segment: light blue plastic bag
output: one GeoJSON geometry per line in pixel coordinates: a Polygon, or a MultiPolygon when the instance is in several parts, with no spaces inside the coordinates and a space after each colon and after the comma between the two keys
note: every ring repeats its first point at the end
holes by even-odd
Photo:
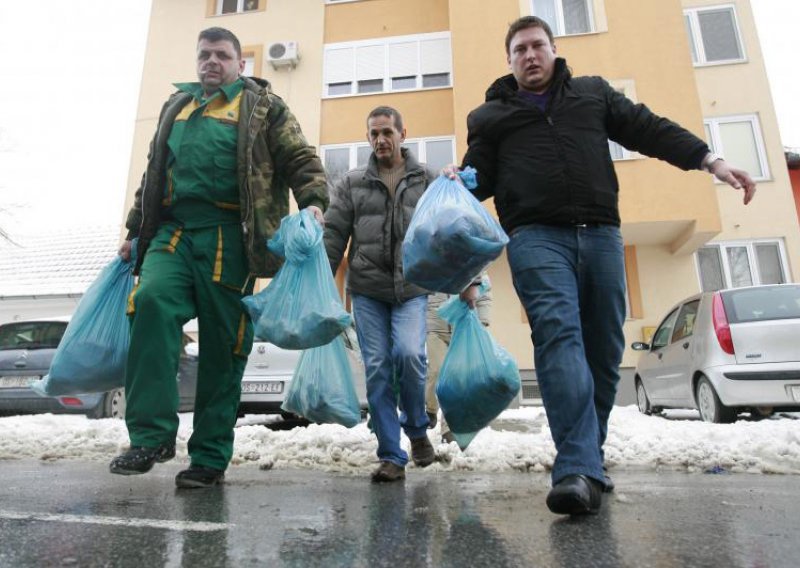
{"type": "Polygon", "coordinates": [[[350,428],[358,424],[361,419],[360,407],[355,389],[353,376],[348,360],[345,346],[342,337],[338,336],[329,344],[303,351],[281,408],[287,412],[291,412],[317,423],[335,423],[350,428]]]}
{"type": "Polygon", "coordinates": [[[268,286],[257,294],[246,297],[242,300],[255,326],[255,335],[285,349],[300,350],[327,344],[352,323],[352,316],[345,311],[335,284],[322,239],[323,231],[320,225],[307,210],[284,217],[277,232],[267,244],[269,250],[287,260],[268,286]]]}
{"type": "MultiPolygon", "coordinates": [[[[477,275],[492,261],[498,257],[509,239],[499,224],[470,192],[459,182],[442,175],[432,182],[419,200],[402,245],[404,278],[428,290],[456,294],[464,290],[477,275]]],[[[464,172],[465,184],[474,180],[474,170],[468,167],[464,172]]]]}
{"type": "Polygon", "coordinates": [[[135,239],[132,243],[130,262],[118,256],[103,269],[81,299],[67,327],[54,356],[48,375],[40,382],[31,387],[42,396],[58,396],[102,392],[125,386],[125,370],[130,338],[130,325],[126,312],[128,298],[134,286],[133,268],[136,262],[135,256],[137,244],[135,239]]]}
{"type": "Polygon", "coordinates": [[[452,338],[438,376],[436,393],[446,421],[459,447],[464,450],[481,429],[486,426],[501,413],[518,394],[521,384],[519,371],[516,362],[506,350],[499,346],[479,320],[475,311],[457,297],[453,297],[440,307],[437,314],[453,326],[452,338]]]}

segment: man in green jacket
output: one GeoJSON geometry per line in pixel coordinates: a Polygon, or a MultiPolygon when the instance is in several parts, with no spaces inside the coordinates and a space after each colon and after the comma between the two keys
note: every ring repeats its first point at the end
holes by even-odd
{"type": "Polygon", "coordinates": [[[266,243],[288,211],[288,190],[291,186],[299,208],[308,208],[321,224],[328,200],[323,166],[284,102],[271,92],[266,81],[240,76],[245,67],[238,38],[225,28],[208,28],[199,34],[197,48],[198,83],[180,84],[163,107],[148,158],[147,168],[126,223],[129,233],[119,252],[124,259],[130,257],[132,239],[138,237],[136,272],[140,279],[129,300],[128,311],[131,321],[131,341],[126,374],[126,418],[131,448],[111,461],[110,472],[123,475],[140,474],[173,457],[178,426],[178,394],[176,381],[183,324],[196,317],[199,323],[200,350],[193,432],[188,444],[191,466],[176,476],[177,487],[209,487],[221,482],[232,454],[242,375],[253,342],[253,327],[240,301],[243,296],[252,293],[255,277],[273,277],[281,261],[267,252],[266,243]]]}

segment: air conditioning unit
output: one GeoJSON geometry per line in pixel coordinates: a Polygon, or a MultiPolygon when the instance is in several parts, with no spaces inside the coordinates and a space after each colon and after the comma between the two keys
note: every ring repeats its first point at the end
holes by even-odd
{"type": "Polygon", "coordinates": [[[284,41],[271,43],[267,50],[267,59],[275,69],[282,67],[290,67],[294,68],[297,64],[299,60],[298,46],[296,41],[284,41]]]}

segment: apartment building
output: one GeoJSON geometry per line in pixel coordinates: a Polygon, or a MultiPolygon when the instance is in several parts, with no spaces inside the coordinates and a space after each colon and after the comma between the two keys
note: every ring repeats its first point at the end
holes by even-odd
{"type": "MultiPolygon", "coordinates": [[[[749,0],[676,0],[374,0],[153,0],[153,5],[129,180],[128,202],[138,183],[161,103],[173,89],[170,83],[194,79],[194,43],[198,30],[218,24],[240,36],[248,62],[247,72],[268,79],[296,114],[310,142],[318,146],[331,179],[367,160],[370,150],[365,139],[365,117],[374,106],[389,105],[402,111],[408,132],[407,146],[433,167],[459,161],[466,148],[466,115],[483,101],[485,91],[494,79],[509,72],[503,42],[508,24],[521,15],[537,14],[552,24],[559,56],[565,57],[576,75],[601,75],[629,97],[705,137],[715,151],[754,174],[759,187],[755,201],[745,209],[740,195],[703,172],[685,172],[610,143],[620,184],[620,206],[625,244],[629,307],[625,331],[629,343],[646,337],[673,303],[700,290],[760,283],[793,281],[800,266],[800,230],[749,0]]],[[[512,285],[505,256],[490,267],[494,293],[492,333],[516,358],[525,377],[531,377],[534,365],[528,324],[512,285]]],[[[638,356],[628,349],[622,361],[627,381],[638,356]]],[[[621,387],[632,403],[632,382],[621,387]]],[[[535,388],[529,384],[524,397],[536,398],[535,388]]]]}

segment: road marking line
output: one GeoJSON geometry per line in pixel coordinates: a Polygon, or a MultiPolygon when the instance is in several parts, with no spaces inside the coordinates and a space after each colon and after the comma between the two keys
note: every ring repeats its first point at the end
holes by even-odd
{"type": "Polygon", "coordinates": [[[26,513],[4,510],[0,510],[0,519],[59,522],[93,524],[117,526],[149,528],[182,531],[211,532],[213,531],[228,530],[236,525],[225,523],[202,522],[135,518],[124,518],[118,517],[38,513],[26,513]]]}

